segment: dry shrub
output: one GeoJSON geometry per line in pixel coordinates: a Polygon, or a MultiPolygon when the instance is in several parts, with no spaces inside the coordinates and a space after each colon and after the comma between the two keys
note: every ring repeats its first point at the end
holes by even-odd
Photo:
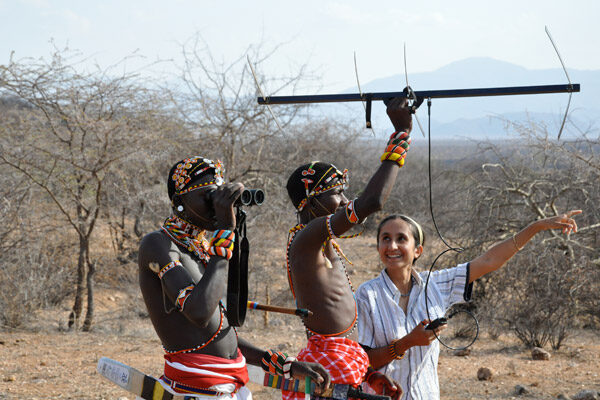
{"type": "Polygon", "coordinates": [[[11,329],[23,328],[32,318],[36,310],[43,308],[60,304],[64,298],[72,293],[72,272],[73,266],[58,262],[56,260],[66,260],[68,257],[56,257],[61,253],[60,247],[40,241],[36,241],[29,246],[19,249],[15,248],[11,253],[3,256],[3,265],[0,271],[0,279],[3,283],[0,293],[0,320],[4,328],[11,329]]]}

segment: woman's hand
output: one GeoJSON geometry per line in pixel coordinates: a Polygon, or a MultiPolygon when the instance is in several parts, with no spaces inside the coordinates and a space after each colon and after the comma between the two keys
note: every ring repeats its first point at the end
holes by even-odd
{"type": "Polygon", "coordinates": [[[553,217],[546,218],[535,222],[534,224],[541,230],[562,229],[563,234],[577,233],[577,225],[575,221],[572,217],[582,213],[582,210],[572,210],[563,214],[553,217]]]}
{"type": "MultiPolygon", "coordinates": [[[[425,346],[430,344],[436,339],[436,335],[439,336],[440,332],[446,328],[446,325],[442,325],[434,330],[429,330],[425,329],[427,325],[431,322],[429,319],[425,319],[411,331],[408,335],[410,339],[412,346],[425,346]]],[[[396,352],[399,354],[401,353],[396,348],[396,352]]]]}
{"type": "Polygon", "coordinates": [[[327,370],[322,365],[317,363],[294,361],[291,366],[291,375],[296,379],[302,380],[307,376],[316,384],[315,393],[317,395],[329,388],[331,381],[331,377],[327,370]]]}

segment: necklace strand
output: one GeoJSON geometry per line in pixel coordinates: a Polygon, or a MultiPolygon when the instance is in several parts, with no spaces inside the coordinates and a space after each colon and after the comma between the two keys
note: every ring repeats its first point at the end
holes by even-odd
{"type": "MultiPolygon", "coordinates": [[[[289,255],[289,250],[292,242],[296,234],[306,226],[303,224],[298,224],[289,230],[289,237],[286,252],[286,263],[289,285],[295,300],[296,297],[291,276],[291,269],[289,255]]],[[[351,335],[356,328],[358,319],[357,306],[355,300],[355,317],[350,327],[340,333],[330,334],[320,334],[307,327],[303,317],[301,319],[307,333],[307,337],[310,337],[315,334],[323,336],[336,336],[347,337],[351,335]]],[[[342,259],[346,259],[351,264],[352,264],[345,255],[335,240],[329,238],[323,245],[321,250],[325,258],[327,258],[325,254],[325,249],[327,241],[331,241],[334,249],[339,259],[351,289],[354,295],[354,289],[345,265],[342,259]]]]}

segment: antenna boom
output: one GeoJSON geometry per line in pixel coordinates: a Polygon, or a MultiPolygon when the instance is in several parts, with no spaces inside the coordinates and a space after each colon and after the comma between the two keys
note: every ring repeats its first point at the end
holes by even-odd
{"type": "MultiPolygon", "coordinates": [[[[484,88],[458,89],[419,91],[415,91],[416,96],[423,98],[449,98],[474,97],[521,95],[580,92],[580,84],[560,84],[558,85],[525,86],[484,88]]],[[[310,95],[278,96],[258,97],[258,104],[264,105],[277,104],[322,103],[364,101],[368,95],[373,100],[383,100],[398,97],[406,97],[406,93],[402,92],[379,92],[377,93],[361,93],[310,95]]]]}

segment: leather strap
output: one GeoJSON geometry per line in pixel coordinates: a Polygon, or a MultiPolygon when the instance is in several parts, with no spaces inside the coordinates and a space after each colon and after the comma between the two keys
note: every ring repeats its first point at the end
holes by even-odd
{"type": "Polygon", "coordinates": [[[248,294],[248,273],[249,243],[246,234],[246,213],[240,208],[237,209],[235,234],[236,240],[234,247],[232,257],[229,261],[226,315],[230,325],[238,327],[242,326],[245,320],[247,308],[248,294]]]}

